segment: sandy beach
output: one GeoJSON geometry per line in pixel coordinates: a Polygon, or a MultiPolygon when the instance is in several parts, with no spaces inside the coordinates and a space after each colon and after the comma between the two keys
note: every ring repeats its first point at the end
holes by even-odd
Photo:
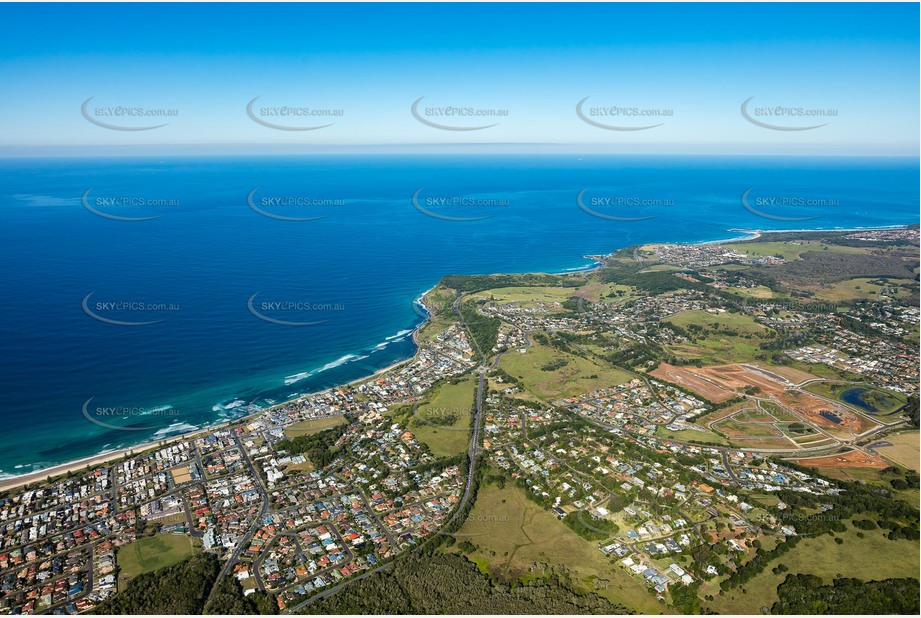
{"type": "MultiPolygon", "coordinates": [[[[418,355],[418,351],[411,357],[394,363],[377,371],[371,375],[359,378],[346,383],[311,393],[307,393],[296,398],[278,403],[272,406],[235,419],[156,441],[152,441],[84,458],[23,474],[0,479],[0,491],[5,491],[29,484],[74,472],[80,472],[122,459],[126,455],[136,455],[152,449],[159,448],[177,441],[188,440],[255,417],[275,408],[286,406],[305,398],[324,394],[346,386],[353,386],[371,380],[378,379],[381,375],[413,361],[418,355]]],[[[411,337],[418,346],[417,333],[430,319],[427,319],[412,330],[411,337]]],[[[428,294],[435,286],[422,295],[428,294]]]]}
{"type": "Polygon", "coordinates": [[[0,479],[0,491],[5,491],[23,485],[45,480],[50,476],[58,476],[73,472],[83,471],[88,468],[93,468],[109,462],[117,461],[126,455],[140,453],[153,448],[183,439],[186,439],[198,433],[203,433],[205,430],[187,434],[181,434],[173,437],[121,449],[77,460],[21,475],[0,479]]]}
{"type": "MultiPolygon", "coordinates": [[[[754,240],[759,238],[765,235],[787,233],[825,233],[854,232],[878,230],[890,230],[903,229],[909,227],[908,225],[895,225],[893,226],[861,227],[850,228],[814,229],[779,229],[764,230],[756,229],[752,230],[742,229],[730,229],[729,232],[739,232],[747,235],[743,237],[737,237],[721,240],[703,241],[691,244],[699,245],[726,244],[754,240]]],[[[684,244],[682,243],[654,243],[657,244],[684,244]]]]}
{"type": "MultiPolygon", "coordinates": [[[[126,455],[139,454],[145,451],[180,440],[186,440],[256,416],[274,408],[288,405],[306,397],[315,396],[346,386],[352,386],[370,380],[376,379],[381,375],[414,360],[418,354],[417,332],[432,318],[428,316],[410,334],[417,347],[417,352],[411,358],[399,361],[377,371],[373,374],[339,385],[282,402],[265,409],[231,420],[167,438],[92,456],[20,475],[0,479],[0,492],[46,479],[50,476],[58,476],[72,472],[80,471],[118,460],[126,455]]],[[[908,225],[835,229],[785,230],[753,230],[733,229],[727,231],[745,233],[746,236],[723,240],[706,241],[694,244],[726,244],[756,239],[772,233],[801,233],[846,232],[908,228],[908,225]]],[[[581,270],[554,273],[560,275],[588,272],[603,267],[602,263],[581,270]]],[[[425,308],[424,297],[438,285],[422,293],[416,300],[425,308]]],[[[604,256],[585,255],[586,258],[596,260],[604,256]]],[[[675,243],[654,243],[658,244],[677,244],[675,243]]]]}

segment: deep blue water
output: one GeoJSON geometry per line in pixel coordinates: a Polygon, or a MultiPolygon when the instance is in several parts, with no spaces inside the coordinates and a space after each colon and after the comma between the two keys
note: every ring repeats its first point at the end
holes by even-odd
{"type": "Polygon", "coordinates": [[[876,407],[863,400],[862,395],[868,390],[864,388],[850,388],[842,392],[840,396],[841,400],[847,403],[858,407],[863,410],[872,414],[878,411],[876,407]]]}
{"type": "Polygon", "coordinates": [[[0,379],[5,430],[0,437],[0,474],[15,474],[224,420],[245,408],[214,408],[238,400],[263,404],[358,378],[413,354],[409,331],[422,320],[412,301],[446,274],[571,270],[591,265],[584,256],[643,242],[668,241],[696,242],[740,236],[734,229],[824,229],[897,225],[919,222],[918,159],[551,156],[406,156],[47,159],[0,161],[0,252],[3,268],[0,379]],[[116,301],[173,305],[170,311],[113,309],[105,304],[116,301]],[[342,201],[338,204],[280,205],[269,199],[283,196],[342,201]],[[817,217],[803,222],[759,217],[742,207],[740,196],[751,187],[748,204],[773,217],[817,217]],[[323,219],[291,222],[268,217],[251,210],[246,198],[254,189],[252,203],[269,214],[323,219]],[[431,198],[473,198],[493,200],[485,204],[444,206],[431,198]],[[638,221],[617,221],[591,216],[575,200],[583,189],[582,205],[605,216],[655,217],[638,221]],[[105,215],[159,218],[143,221],[118,221],[89,212],[80,198],[90,189],[86,204],[105,215]],[[127,322],[161,321],[143,326],[114,325],[90,317],[81,305],[86,297],[89,311],[105,319],[127,322]],[[270,319],[318,324],[292,327],[257,318],[246,306],[254,293],[253,309],[270,319]],[[308,302],[310,310],[279,310],[266,303],[284,301],[308,302]],[[420,189],[417,205],[442,217],[487,219],[459,221],[427,216],[410,199],[420,189]],[[124,429],[109,429],[84,418],[84,405],[93,419],[124,429]],[[790,205],[781,208],[766,198],[787,198],[790,205]],[[598,198],[624,198],[615,207],[598,198]],[[137,206],[137,199],[167,202],[137,206]],[[825,199],[820,207],[799,203],[825,199]],[[135,199],[112,205],[112,197],[135,199]]]}

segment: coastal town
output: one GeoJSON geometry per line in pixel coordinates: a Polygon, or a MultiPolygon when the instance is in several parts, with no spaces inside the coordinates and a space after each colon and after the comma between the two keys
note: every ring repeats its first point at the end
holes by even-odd
{"type": "MultiPolygon", "coordinates": [[[[277,613],[291,613],[426,546],[455,535],[445,551],[464,552],[483,565],[490,563],[490,527],[506,520],[477,515],[483,476],[501,480],[605,561],[607,577],[620,577],[663,609],[674,610],[685,589],[704,604],[760,573],[763,556],[793,551],[800,540],[847,529],[843,522],[858,517],[835,469],[891,470],[910,478],[910,465],[899,466],[887,449],[918,422],[907,411],[918,390],[917,309],[904,304],[910,289],[838,303],[835,313],[816,309],[822,299],[772,298],[762,293],[768,275],[796,258],[745,253],[759,245],[658,245],[611,257],[597,272],[558,276],[559,285],[488,286],[463,292],[441,285],[428,293],[429,319],[415,334],[418,350],[412,359],[363,380],[278,404],[226,424],[135,449],[116,460],[0,492],[0,613],[91,613],[127,589],[144,568],[133,556],[175,547],[179,558],[204,551],[222,565],[216,581],[233,580],[243,596],[263,595],[277,613]],[[669,267],[644,280],[637,275],[605,278],[606,269],[643,268],[652,260],[669,267]],[[463,404],[435,405],[451,389],[464,390],[463,404]]],[[[890,232],[846,236],[848,242],[878,243],[906,237],[890,232]]],[[[917,530],[896,513],[890,529],[917,540],[917,530]]],[[[800,251],[800,243],[760,252],[800,251]]]]}

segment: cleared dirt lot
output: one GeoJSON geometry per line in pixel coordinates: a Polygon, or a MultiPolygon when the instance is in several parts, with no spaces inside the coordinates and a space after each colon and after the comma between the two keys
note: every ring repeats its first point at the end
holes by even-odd
{"type": "Polygon", "coordinates": [[[762,395],[776,395],[782,393],[787,385],[758,370],[739,364],[720,365],[705,367],[677,367],[663,363],[651,374],[655,377],[678,384],[699,394],[714,402],[718,403],[734,397],[747,387],[757,387],[762,395]]]}
{"type": "Polygon", "coordinates": [[[785,377],[799,382],[809,374],[798,372],[782,376],[771,368],[760,369],[740,364],[721,365],[705,367],[677,367],[663,363],[651,374],[661,379],[682,386],[716,403],[723,402],[744,392],[746,388],[756,387],[758,397],[768,397],[794,411],[807,423],[844,438],[850,438],[876,426],[875,422],[840,403],[832,402],[806,392],[786,390],[792,384],[781,380],[785,377]]]}
{"type": "Polygon", "coordinates": [[[842,404],[837,404],[803,392],[788,392],[779,393],[777,400],[804,417],[809,423],[843,437],[852,437],[878,425],[871,420],[854,412],[842,404]],[[822,412],[830,413],[833,417],[823,416],[822,412]],[[832,418],[837,418],[841,422],[835,422],[832,418]]]}
{"type": "Polygon", "coordinates": [[[851,451],[847,453],[818,458],[807,458],[791,460],[801,465],[818,468],[860,468],[883,469],[890,465],[883,458],[877,455],[872,455],[859,451],[851,451]]]}

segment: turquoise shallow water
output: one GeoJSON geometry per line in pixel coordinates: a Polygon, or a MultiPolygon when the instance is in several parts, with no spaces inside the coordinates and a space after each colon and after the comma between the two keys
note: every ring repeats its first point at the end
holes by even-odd
{"type": "Polygon", "coordinates": [[[414,353],[409,331],[423,319],[412,301],[446,274],[538,271],[559,272],[591,266],[586,256],[641,242],[696,242],[740,236],[738,229],[793,229],[871,227],[918,223],[918,159],[550,156],[405,156],[0,160],[0,250],[5,264],[0,383],[6,432],[0,438],[0,474],[15,474],[202,426],[242,414],[250,402],[261,405],[361,377],[414,353]],[[740,196],[751,188],[747,203],[763,217],[744,207],[740,196]],[[86,420],[83,407],[106,426],[86,420]],[[153,323],[127,326],[110,322],[153,323]]]}

